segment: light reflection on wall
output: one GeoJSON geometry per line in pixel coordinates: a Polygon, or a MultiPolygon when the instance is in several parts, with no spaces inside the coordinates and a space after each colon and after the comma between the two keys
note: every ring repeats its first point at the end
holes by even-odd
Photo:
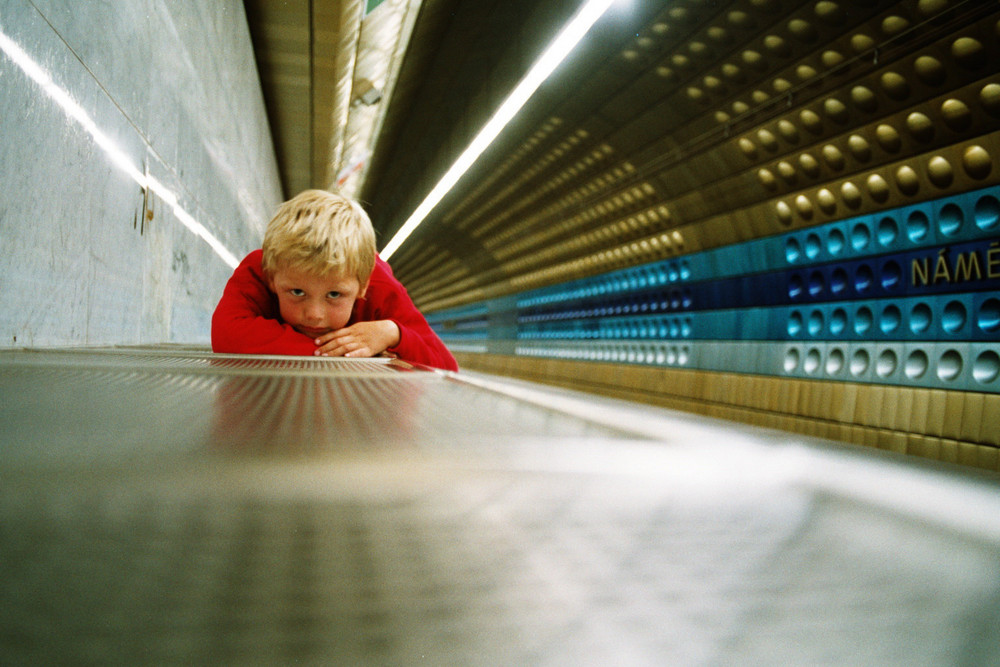
{"type": "Polygon", "coordinates": [[[91,135],[95,142],[105,153],[113,164],[137,183],[140,187],[157,195],[170,207],[177,218],[189,231],[209,245],[216,254],[232,269],[240,262],[233,253],[201,223],[197,220],[180,205],[176,194],[152,176],[139,170],[131,160],[97,125],[88,113],[68,93],[53,80],[49,73],[36,62],[16,43],[0,30],[0,48],[25,74],[39,85],[46,94],[62,108],[65,113],[91,135]]]}

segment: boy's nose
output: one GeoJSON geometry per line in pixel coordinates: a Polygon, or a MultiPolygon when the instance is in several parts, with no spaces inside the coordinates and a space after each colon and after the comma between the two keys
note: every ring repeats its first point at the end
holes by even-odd
{"type": "Polygon", "coordinates": [[[305,306],[303,314],[307,323],[311,325],[319,323],[323,317],[323,311],[320,306],[313,304],[309,304],[305,306]]]}

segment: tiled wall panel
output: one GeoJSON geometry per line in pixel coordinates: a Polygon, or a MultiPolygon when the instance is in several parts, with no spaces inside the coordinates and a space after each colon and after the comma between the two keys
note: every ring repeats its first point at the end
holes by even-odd
{"type": "Polygon", "coordinates": [[[276,166],[242,3],[231,0],[225,2],[144,0],[125,3],[84,3],[55,0],[3,0],[0,4],[0,133],[2,137],[0,207],[0,347],[208,342],[209,318],[234,261],[258,243],[264,222],[280,196],[276,166]]]}

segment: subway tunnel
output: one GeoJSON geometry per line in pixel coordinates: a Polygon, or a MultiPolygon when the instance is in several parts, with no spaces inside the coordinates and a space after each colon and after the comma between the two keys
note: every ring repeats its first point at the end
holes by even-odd
{"type": "Polygon", "coordinates": [[[7,664],[673,664],[1000,665],[1000,4],[974,0],[614,0],[199,0],[108,3],[0,0],[0,65],[3,178],[0,208],[0,662],[7,664]],[[458,373],[392,358],[350,359],[212,353],[211,315],[236,264],[258,246],[276,205],[308,187],[339,191],[362,202],[375,227],[381,253],[459,364],[458,373]],[[527,94],[489,144],[477,143],[520,90],[527,94]]]}

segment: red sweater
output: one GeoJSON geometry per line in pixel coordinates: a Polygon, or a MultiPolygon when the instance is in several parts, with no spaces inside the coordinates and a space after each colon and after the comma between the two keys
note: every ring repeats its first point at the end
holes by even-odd
{"type": "MultiPolygon", "coordinates": [[[[222,297],[213,315],[211,336],[213,351],[223,353],[289,355],[313,356],[316,346],[313,339],[296,331],[281,320],[277,297],[268,287],[262,268],[262,251],[258,249],[250,253],[236,269],[225,287],[222,297]]],[[[404,360],[447,370],[458,370],[456,361],[415,306],[401,283],[395,278],[389,265],[379,257],[376,262],[365,298],[356,299],[348,325],[363,321],[392,320],[399,326],[400,343],[387,351],[404,360]]]]}

